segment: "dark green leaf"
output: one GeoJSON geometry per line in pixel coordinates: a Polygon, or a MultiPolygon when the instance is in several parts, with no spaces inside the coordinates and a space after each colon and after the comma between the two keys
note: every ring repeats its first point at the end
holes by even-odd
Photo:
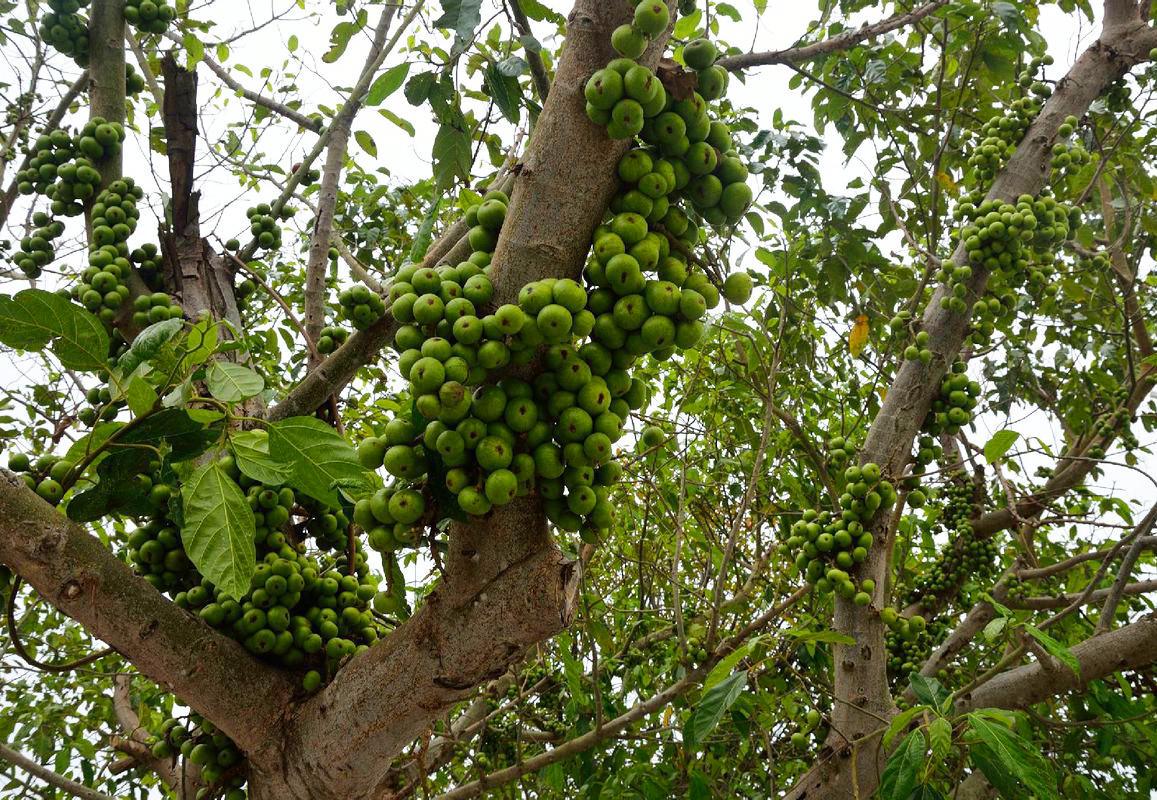
{"type": "Polygon", "coordinates": [[[456,179],[469,180],[472,157],[470,139],[464,131],[450,124],[442,124],[436,136],[433,147],[434,169],[434,177],[437,185],[447,189],[456,179]]]}
{"type": "Polygon", "coordinates": [[[125,393],[125,397],[128,407],[134,416],[140,416],[150,411],[159,400],[157,393],[145,379],[139,376],[134,376],[130,381],[125,393]]]}
{"type": "Polygon", "coordinates": [[[497,63],[496,67],[498,72],[502,75],[508,77],[517,77],[528,71],[528,64],[525,59],[517,56],[511,56],[497,63]]]}
{"type": "Polygon", "coordinates": [[[920,768],[925,760],[926,746],[923,732],[918,729],[909,733],[887,760],[881,779],[879,794],[880,800],[907,800],[917,783],[920,768]]]}
{"type": "Polygon", "coordinates": [[[695,750],[718,724],[723,715],[739,696],[746,686],[747,673],[744,669],[735,673],[705,692],[684,726],[683,734],[685,746],[690,750],[695,750]]]}
{"type": "Polygon", "coordinates": [[[521,90],[517,80],[504,74],[497,65],[492,65],[485,71],[485,82],[489,94],[501,112],[511,123],[518,124],[520,113],[521,90]]]}
{"type": "MultiPolygon", "coordinates": [[[[1059,798],[1056,787],[1056,778],[1051,766],[1033,745],[1005,727],[991,722],[976,714],[969,714],[969,731],[978,738],[991,755],[997,769],[1015,778],[1040,800],[1059,798]]],[[[983,764],[977,763],[984,773],[1002,793],[1006,790],[993,781],[989,770],[983,764]]],[[[978,748],[973,747],[974,760],[978,748]]]]}
{"type": "Polygon", "coordinates": [[[181,530],[181,540],[189,559],[203,576],[214,583],[224,594],[239,600],[249,589],[255,566],[255,518],[244,493],[215,460],[196,470],[182,488],[184,523],[181,530]]]}
{"type": "Polygon", "coordinates": [[[943,703],[950,693],[934,678],[926,677],[914,672],[909,675],[909,683],[915,696],[923,703],[934,708],[940,708],[943,703]]]}
{"type": "Polygon", "coordinates": [[[106,368],[109,342],[107,333],[96,316],[54,293],[36,289],[25,289],[14,296],[0,295],[0,342],[14,348],[30,351],[38,351],[50,345],[53,353],[65,368],[83,371],[98,371],[106,368]]]}
{"type": "Polygon", "coordinates": [[[476,29],[481,22],[481,15],[480,10],[481,0],[441,0],[443,14],[432,23],[437,27],[455,32],[455,38],[454,51],[459,52],[466,41],[470,39],[476,29]]]}
{"type": "Polygon", "coordinates": [[[273,424],[269,430],[269,451],[274,460],[288,465],[291,469],[290,485],[316,499],[336,508],[342,503],[339,494],[333,487],[335,482],[344,479],[364,480],[365,470],[358,461],[355,449],[330,426],[315,417],[292,417],[273,424]]]}
{"type": "Polygon", "coordinates": [[[426,101],[433,86],[437,80],[437,74],[433,72],[422,72],[410,78],[406,85],[405,92],[405,97],[410,104],[416,106],[420,105],[426,101]]]}

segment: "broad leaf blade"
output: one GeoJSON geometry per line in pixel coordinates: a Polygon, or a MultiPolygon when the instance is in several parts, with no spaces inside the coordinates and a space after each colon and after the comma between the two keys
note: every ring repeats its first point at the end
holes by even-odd
{"type": "Polygon", "coordinates": [[[215,361],[206,371],[206,385],[211,395],[222,402],[233,403],[258,395],[264,388],[264,379],[248,367],[230,362],[215,361]]]}
{"type": "Polygon", "coordinates": [[[1081,676],[1080,662],[1068,647],[1033,625],[1025,624],[1025,631],[1041,644],[1047,652],[1070,669],[1079,680],[1081,676]]]}
{"type": "Polygon", "coordinates": [[[991,464],[1003,457],[1007,452],[1019,438],[1020,434],[1011,430],[1005,429],[995,433],[985,445],[983,450],[986,461],[991,464]]]}
{"type": "Polygon", "coordinates": [[[341,498],[334,486],[336,482],[348,480],[365,481],[365,470],[358,461],[355,449],[330,426],[314,417],[291,417],[271,425],[269,431],[269,452],[273,459],[289,466],[291,470],[289,484],[317,500],[335,507],[341,505],[341,498]]]}
{"type": "Polygon", "coordinates": [[[269,438],[265,431],[254,430],[240,433],[231,437],[230,446],[238,469],[249,478],[268,485],[277,485],[287,482],[292,472],[291,467],[272,459],[269,453],[269,438]]]}
{"type": "Polygon", "coordinates": [[[14,348],[36,352],[50,345],[53,353],[65,368],[83,371],[99,371],[107,368],[109,337],[97,317],[56,294],[36,289],[26,289],[13,296],[0,295],[0,342],[14,348]]]}
{"type": "MultiPolygon", "coordinates": [[[[1031,744],[1005,727],[986,720],[976,714],[969,714],[969,731],[981,741],[983,748],[973,748],[974,760],[978,749],[982,751],[980,762],[985,760],[984,747],[992,757],[987,769],[984,763],[976,763],[991,781],[990,768],[995,764],[997,770],[1014,777],[1018,780],[1041,800],[1049,800],[1059,797],[1056,786],[1056,778],[1051,766],[1031,744]]],[[[994,782],[1003,793],[1003,788],[994,782]]]]}
{"type": "Polygon", "coordinates": [[[746,669],[733,674],[704,693],[694,711],[688,719],[683,731],[684,743],[689,750],[695,749],[718,724],[727,710],[735,701],[746,687],[747,677],[746,669]]]}
{"type": "Polygon", "coordinates": [[[382,73],[372,84],[367,95],[366,105],[373,107],[380,104],[404,83],[411,65],[407,62],[395,66],[382,73]]]}
{"type": "Polygon", "coordinates": [[[189,558],[202,574],[228,596],[238,600],[248,591],[255,566],[255,520],[244,493],[216,462],[212,461],[197,470],[182,488],[184,523],[181,532],[182,543],[189,558]]]}
{"type": "Polygon", "coordinates": [[[887,760],[881,779],[879,795],[880,800],[907,800],[917,783],[920,768],[923,764],[926,752],[926,744],[922,730],[917,729],[909,733],[887,760]]]}

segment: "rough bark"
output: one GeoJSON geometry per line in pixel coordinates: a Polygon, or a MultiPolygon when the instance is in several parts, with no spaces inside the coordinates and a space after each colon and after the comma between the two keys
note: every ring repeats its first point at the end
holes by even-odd
{"type": "MultiPolygon", "coordinates": [[[[836,645],[833,658],[835,702],[829,739],[826,744],[838,757],[822,759],[790,792],[788,798],[852,798],[856,786],[863,797],[877,785],[880,765],[872,758],[851,759],[851,741],[869,738],[894,711],[886,670],[885,628],[875,605],[864,609],[837,597],[833,628],[855,639],[855,645],[836,645]]],[[[1079,58],[1066,77],[1062,79],[988,193],[989,198],[1006,200],[1040,191],[1048,176],[1050,151],[1058,127],[1068,115],[1083,116],[1091,102],[1147,55],[1154,33],[1136,20],[1131,27],[1106,30],[1079,58]]],[[[928,304],[921,323],[934,356],[929,365],[918,361],[904,361],[867,436],[860,463],[876,462],[887,477],[900,475],[910,456],[911,446],[949,364],[955,359],[968,329],[969,317],[940,308],[939,301],[945,290],[942,286],[928,304]]],[[[875,547],[858,574],[876,580],[875,604],[880,602],[887,560],[883,547],[875,547]]],[[[989,272],[976,268],[968,286],[970,299],[983,295],[989,272]]],[[[878,542],[887,540],[887,515],[881,515],[872,528],[878,542]]],[[[962,265],[967,257],[962,247],[953,254],[952,264],[962,265]]],[[[858,752],[866,752],[862,741],[858,752]]]]}
{"type": "Polygon", "coordinates": [[[220,634],[194,616],[172,604],[143,579],[136,576],[98,540],[44,502],[14,474],[0,470],[0,517],[7,522],[0,528],[0,560],[28,583],[47,601],[129,659],[140,672],[166,688],[225,731],[244,751],[261,749],[268,737],[278,735],[281,712],[294,692],[294,684],[280,672],[252,658],[241,645],[220,634]]]}
{"type": "Polygon", "coordinates": [[[444,579],[413,618],[366,653],[345,666],[331,685],[302,707],[292,719],[289,738],[268,772],[265,763],[257,763],[250,794],[255,798],[329,799],[375,797],[395,754],[480,683],[500,675],[531,646],[562,630],[572,620],[579,573],[576,566],[564,560],[550,539],[536,499],[527,498],[510,505],[486,524],[459,525],[452,534],[444,579]]]}

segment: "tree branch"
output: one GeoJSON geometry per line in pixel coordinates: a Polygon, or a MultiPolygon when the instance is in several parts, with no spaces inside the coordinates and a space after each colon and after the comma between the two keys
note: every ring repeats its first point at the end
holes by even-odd
{"type": "Polygon", "coordinates": [[[171,691],[218,726],[246,752],[260,752],[281,727],[280,714],[296,687],[280,672],[252,658],[241,645],[209,628],[206,624],[171,603],[112,554],[97,540],[35,495],[18,476],[2,470],[0,480],[0,559],[58,609],[133,662],[142,673],[171,691]],[[196,654],[196,664],[190,665],[190,654],[196,654]]]}
{"type": "MultiPolygon", "coordinates": [[[[536,92],[541,102],[545,104],[550,88],[550,81],[540,53],[529,48],[524,49],[536,92]]],[[[530,24],[519,0],[509,0],[509,2],[515,25],[522,36],[533,36],[530,24]]]]}
{"type": "Polygon", "coordinates": [[[1071,648],[1080,665],[1080,677],[1067,669],[1049,671],[1046,666],[1038,662],[1002,673],[958,700],[957,711],[985,708],[1023,709],[1043,700],[1076,689],[1085,689],[1091,682],[1117,671],[1143,667],[1157,661],[1157,617],[1151,615],[1137,622],[1099,636],[1092,637],[1071,648]]]}
{"type": "Polygon", "coordinates": [[[0,758],[22,769],[53,787],[82,800],[115,800],[117,799],[72,781],[42,766],[3,744],[0,744],[0,758]]]}
{"type": "Polygon", "coordinates": [[[948,0],[932,0],[911,11],[899,13],[877,23],[842,33],[822,41],[777,51],[755,52],[721,58],[715,63],[729,70],[734,71],[752,67],[782,64],[794,64],[845,50],[873,37],[916,23],[947,4],[948,0]]]}

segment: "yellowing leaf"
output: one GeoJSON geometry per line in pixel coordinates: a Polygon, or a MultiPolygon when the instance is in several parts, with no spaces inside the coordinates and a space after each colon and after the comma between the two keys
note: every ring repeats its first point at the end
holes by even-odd
{"type": "Polygon", "coordinates": [[[957,184],[945,171],[940,171],[936,173],[936,179],[946,193],[954,196],[959,194],[959,189],[957,184]]]}
{"type": "Polygon", "coordinates": [[[859,357],[868,341],[869,335],[869,326],[868,317],[863,314],[859,314],[856,318],[848,339],[849,349],[853,357],[859,357]]]}

